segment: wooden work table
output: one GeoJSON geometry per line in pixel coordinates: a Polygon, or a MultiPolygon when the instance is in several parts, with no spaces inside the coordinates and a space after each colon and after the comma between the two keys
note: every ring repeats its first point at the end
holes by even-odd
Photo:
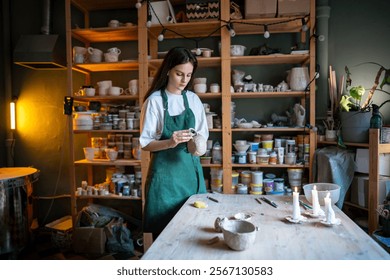
{"type": "MultiPolygon", "coordinates": [[[[204,194],[190,197],[160,235],[141,258],[145,260],[155,260],[172,259],[183,260],[187,259],[201,260],[212,259],[216,260],[239,259],[256,260],[254,259],[283,260],[293,259],[300,260],[318,260],[322,259],[329,260],[381,259],[390,260],[390,255],[338,208],[333,205],[336,217],[341,220],[341,224],[329,227],[320,223],[320,218],[313,218],[305,215],[306,210],[301,207],[302,215],[307,216],[307,221],[300,224],[294,224],[287,221],[284,217],[292,215],[292,196],[269,196],[279,207],[275,208],[263,201],[261,205],[254,199],[260,196],[248,195],[204,194]],[[244,251],[233,251],[223,242],[223,234],[215,231],[214,222],[217,217],[232,217],[239,212],[248,213],[253,215],[250,221],[259,228],[254,246],[244,251]],[[194,201],[204,201],[209,207],[202,209],[193,207],[194,201]],[[208,246],[208,241],[217,236],[221,239],[217,242],[208,246]],[[206,197],[210,196],[220,201],[216,203],[206,197]]],[[[300,199],[305,201],[304,195],[300,199]]]]}

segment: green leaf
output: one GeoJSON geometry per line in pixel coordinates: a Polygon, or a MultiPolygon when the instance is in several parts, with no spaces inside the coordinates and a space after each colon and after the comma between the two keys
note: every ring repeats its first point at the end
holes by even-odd
{"type": "Polygon", "coordinates": [[[350,100],[351,96],[342,95],[344,96],[341,97],[340,104],[341,108],[345,111],[349,112],[350,107],[352,104],[352,102],[350,100]]]}
{"type": "Polygon", "coordinates": [[[350,92],[351,97],[352,97],[356,100],[360,101],[365,92],[365,88],[364,87],[360,85],[361,86],[352,87],[349,92],[350,92]]]}

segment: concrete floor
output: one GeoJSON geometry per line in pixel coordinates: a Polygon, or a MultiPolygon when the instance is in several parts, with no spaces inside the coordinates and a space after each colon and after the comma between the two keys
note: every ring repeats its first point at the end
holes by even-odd
{"type": "Polygon", "coordinates": [[[71,238],[67,241],[60,241],[50,232],[37,230],[33,233],[30,242],[23,248],[11,253],[0,255],[0,260],[73,260],[138,260],[142,255],[142,248],[135,248],[134,254],[132,253],[111,253],[97,254],[77,253],[72,249],[71,238]]]}

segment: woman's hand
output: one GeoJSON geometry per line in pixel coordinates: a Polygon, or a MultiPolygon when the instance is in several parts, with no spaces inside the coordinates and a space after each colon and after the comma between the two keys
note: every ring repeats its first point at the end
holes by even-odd
{"type": "Polygon", "coordinates": [[[187,142],[192,139],[192,135],[190,131],[188,130],[181,130],[173,132],[173,133],[171,137],[172,147],[176,147],[178,144],[182,143],[187,142]]]}

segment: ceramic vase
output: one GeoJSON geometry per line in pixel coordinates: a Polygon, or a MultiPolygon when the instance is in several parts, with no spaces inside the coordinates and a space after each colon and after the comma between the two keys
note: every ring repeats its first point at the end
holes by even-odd
{"type": "Polygon", "coordinates": [[[307,67],[295,67],[291,69],[289,80],[291,90],[296,91],[304,91],[306,88],[309,82],[309,75],[307,67]]]}

